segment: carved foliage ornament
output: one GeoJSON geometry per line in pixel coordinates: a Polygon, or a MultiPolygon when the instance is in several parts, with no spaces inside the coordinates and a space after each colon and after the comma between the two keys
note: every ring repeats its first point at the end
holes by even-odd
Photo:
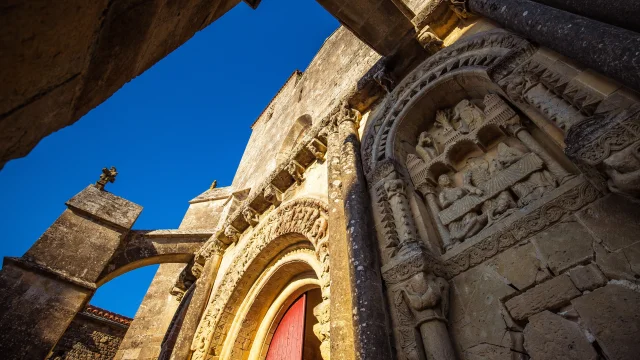
{"type": "MultiPolygon", "coordinates": [[[[238,288],[245,273],[254,261],[271,241],[285,234],[294,233],[303,235],[317,247],[325,241],[327,235],[326,233],[327,205],[321,201],[309,199],[300,199],[282,205],[274,212],[269,215],[265,221],[261,222],[253,233],[250,239],[243,243],[242,248],[222,277],[222,281],[207,306],[194,338],[191,349],[193,353],[192,360],[204,360],[214,338],[214,331],[220,327],[222,319],[231,316],[227,307],[232,307],[231,300],[234,293],[239,290],[238,288]]],[[[325,257],[324,262],[329,258],[325,257]]]]}

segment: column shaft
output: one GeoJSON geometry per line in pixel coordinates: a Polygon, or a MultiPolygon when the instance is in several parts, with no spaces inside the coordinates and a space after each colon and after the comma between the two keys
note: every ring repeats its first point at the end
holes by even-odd
{"type": "Polygon", "coordinates": [[[468,0],[470,9],[475,13],[480,14],[501,24],[507,28],[579,62],[636,90],[640,88],[640,34],[547,6],[536,2],[525,0],[468,0]]]}
{"type": "Polygon", "coordinates": [[[640,32],[640,2],[636,1],[616,0],[609,0],[605,1],[599,0],[534,0],[539,3],[593,19],[637,32],[640,32]]]}
{"type": "Polygon", "coordinates": [[[192,296],[179,333],[173,350],[170,359],[173,360],[188,360],[190,353],[190,348],[199,323],[205,309],[213,287],[219,268],[222,259],[222,255],[216,253],[206,262],[202,276],[194,284],[196,287],[192,296]]]}

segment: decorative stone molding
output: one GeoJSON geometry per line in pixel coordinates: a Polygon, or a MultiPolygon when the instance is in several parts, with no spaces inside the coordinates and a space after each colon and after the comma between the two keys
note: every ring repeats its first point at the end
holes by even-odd
{"type": "Polygon", "coordinates": [[[479,241],[469,240],[470,245],[456,254],[448,254],[443,261],[449,279],[489,259],[533,235],[548,228],[559,221],[564,217],[575,212],[594,201],[600,196],[598,190],[582,178],[577,178],[562,186],[568,189],[559,189],[562,194],[555,198],[542,203],[536,208],[509,224],[502,226],[501,230],[487,237],[479,236],[483,239],[479,241]]]}
{"type": "MultiPolygon", "coordinates": [[[[229,307],[233,306],[238,292],[247,291],[250,284],[243,280],[247,271],[257,259],[265,260],[273,255],[268,252],[280,251],[269,246],[272,241],[284,235],[291,234],[302,235],[311,242],[316,249],[320,261],[328,267],[328,254],[323,253],[327,248],[323,245],[326,241],[327,205],[320,201],[311,199],[299,199],[282,205],[264,219],[256,228],[251,237],[241,243],[242,248],[222,277],[222,281],[218,287],[215,295],[211,297],[211,302],[208,304],[195,336],[192,346],[193,355],[191,359],[200,360],[205,359],[214,339],[214,332],[223,329],[222,323],[228,320],[229,307]]],[[[323,289],[323,297],[327,295],[323,289]]]]}
{"type": "Polygon", "coordinates": [[[388,157],[391,153],[389,138],[390,131],[396,121],[407,109],[412,100],[419,98],[435,83],[448,74],[454,72],[463,72],[466,68],[481,69],[489,69],[500,64],[501,71],[491,75],[500,79],[510,73],[516,66],[512,64],[508,66],[500,63],[506,61],[511,63],[525,61],[519,56],[514,58],[510,55],[524,53],[530,57],[536,49],[532,44],[514,34],[500,30],[494,30],[473,36],[466,40],[448,47],[429,58],[404,79],[388,97],[377,112],[376,116],[368,121],[363,138],[363,145],[362,149],[363,165],[368,178],[378,162],[388,157]]]}
{"type": "Polygon", "coordinates": [[[584,173],[589,175],[590,179],[599,190],[603,191],[608,190],[634,198],[640,198],[640,105],[635,105],[622,111],[615,111],[595,115],[571,128],[566,137],[567,147],[565,151],[568,155],[584,173]]]}

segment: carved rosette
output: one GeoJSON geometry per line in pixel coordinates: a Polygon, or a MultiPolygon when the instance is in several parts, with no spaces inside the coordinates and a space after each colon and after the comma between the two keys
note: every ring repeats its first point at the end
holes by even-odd
{"type": "MultiPolygon", "coordinates": [[[[282,205],[257,226],[250,239],[242,243],[243,247],[222,276],[222,281],[208,303],[191,346],[193,360],[205,360],[210,348],[217,348],[224,340],[225,334],[223,333],[224,323],[229,320],[237,306],[234,295],[240,286],[251,285],[241,283],[245,273],[271,241],[284,235],[293,233],[302,235],[310,241],[316,248],[316,253],[320,261],[328,271],[327,221],[328,217],[326,204],[320,201],[311,199],[299,199],[282,205]]],[[[322,274],[323,292],[323,298],[329,299],[328,280],[322,274]]]]}

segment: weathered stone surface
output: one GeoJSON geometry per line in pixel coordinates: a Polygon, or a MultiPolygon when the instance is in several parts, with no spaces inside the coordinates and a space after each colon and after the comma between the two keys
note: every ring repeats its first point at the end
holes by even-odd
{"type": "Polygon", "coordinates": [[[607,279],[598,268],[595,264],[590,264],[586,266],[580,266],[573,269],[569,271],[569,275],[572,281],[577,288],[581,291],[593,290],[596,288],[603,286],[607,283],[607,279]]]}
{"type": "Polygon", "coordinates": [[[602,245],[598,244],[594,245],[596,253],[596,264],[608,278],[633,281],[640,279],[640,243],[637,243],[626,248],[613,252],[608,252],[602,245]]]}
{"type": "Polygon", "coordinates": [[[625,360],[637,359],[640,352],[640,314],[638,310],[640,306],[640,293],[619,285],[610,284],[591,293],[572,300],[572,304],[579,314],[584,325],[595,337],[604,354],[608,359],[625,360]]]}
{"type": "Polygon", "coordinates": [[[536,250],[532,243],[526,243],[526,244],[512,248],[497,256],[486,265],[506,279],[519,290],[524,290],[549,278],[550,275],[544,264],[537,256],[536,250]]]}
{"type": "Polygon", "coordinates": [[[558,224],[534,236],[531,240],[546,261],[549,267],[556,275],[577,264],[593,258],[592,239],[589,233],[577,222],[567,222],[558,224]]]}
{"type": "Polygon", "coordinates": [[[529,322],[524,331],[525,340],[524,345],[528,353],[533,359],[540,360],[553,360],[557,359],[570,360],[596,360],[598,357],[596,352],[584,335],[583,331],[577,324],[563,318],[548,311],[544,311],[529,318],[529,322]]]}
{"type": "Polygon", "coordinates": [[[638,211],[638,204],[625,197],[618,195],[610,194],[575,215],[584,225],[605,247],[608,251],[614,251],[628,246],[639,241],[638,234],[640,234],[640,211],[638,211]]]}
{"type": "Polygon", "coordinates": [[[539,4],[535,2],[526,0],[511,0],[507,2],[500,0],[469,0],[469,6],[473,12],[487,17],[518,33],[523,34],[528,38],[554,50],[564,55],[575,59],[585,65],[617,80],[635,89],[640,89],[640,70],[639,65],[640,54],[635,49],[640,48],[640,38],[633,32],[539,4]]]}
{"type": "Polygon", "coordinates": [[[161,349],[161,343],[179,304],[175,297],[169,294],[175,283],[178,276],[186,264],[161,264],[146,294],[114,359],[119,360],[130,359],[132,354],[137,354],[137,359],[157,359],[161,349]]]}
{"type": "Polygon", "coordinates": [[[49,352],[63,334],[75,315],[90,298],[94,294],[92,289],[83,288],[64,280],[10,264],[6,262],[0,272],[0,337],[0,352],[6,359],[43,359],[49,352]]]}
{"type": "Polygon", "coordinates": [[[88,2],[79,0],[43,1],[12,1],[4,2],[0,11],[0,22],[4,25],[0,32],[0,82],[7,85],[0,90],[0,112],[1,124],[0,168],[10,159],[24,156],[45,136],[76,121],[83,115],[103,101],[127,82],[147,69],[238,3],[241,0],[230,0],[175,2],[158,0],[150,1],[101,0],[88,2]]]}
{"type": "Polygon", "coordinates": [[[142,210],[142,206],[136,204],[120,197],[114,195],[106,191],[102,191],[91,185],[67,201],[67,206],[84,212],[90,216],[126,229],[130,229],[142,210]]]}
{"type": "MultiPolygon", "coordinates": [[[[450,329],[458,354],[464,354],[468,351],[475,354],[481,348],[472,349],[482,344],[488,344],[492,350],[493,346],[507,348],[512,346],[509,336],[505,336],[508,328],[501,311],[500,299],[515,292],[515,290],[504,283],[502,279],[485,266],[481,265],[455,277],[451,282],[450,309],[449,315],[450,323],[450,329]]],[[[470,355],[469,359],[474,359],[470,355]]]]}
{"type": "Polygon", "coordinates": [[[638,32],[640,32],[640,25],[637,20],[640,16],[640,3],[636,2],[618,1],[608,1],[604,2],[597,0],[534,0],[537,2],[583,16],[638,32]]]}
{"type": "Polygon", "coordinates": [[[56,360],[79,360],[90,359],[109,360],[113,359],[132,319],[121,316],[93,306],[86,308],[75,317],[47,359],[56,360]]]}
{"type": "Polygon", "coordinates": [[[517,320],[525,320],[530,316],[545,310],[553,310],[567,304],[572,299],[580,295],[580,293],[574,285],[568,275],[560,275],[529,290],[513,298],[508,300],[505,304],[512,317],[517,320]]]}

